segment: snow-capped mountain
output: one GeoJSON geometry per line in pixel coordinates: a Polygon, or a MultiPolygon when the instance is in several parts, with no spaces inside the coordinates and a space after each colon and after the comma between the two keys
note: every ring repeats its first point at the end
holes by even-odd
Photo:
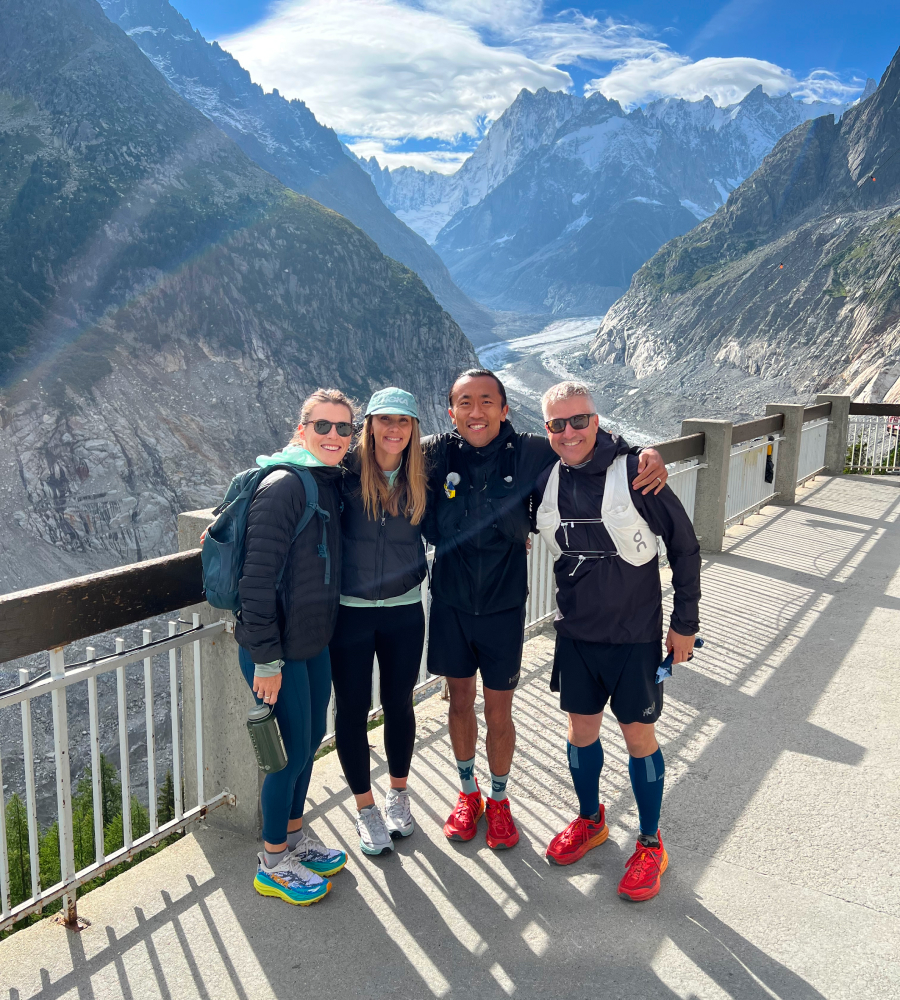
{"type": "Polygon", "coordinates": [[[494,124],[474,152],[453,175],[421,171],[411,167],[381,168],[375,157],[360,162],[370,174],[384,203],[409,226],[432,244],[440,229],[458,212],[479,202],[513,172],[531,151],[553,140],[559,127],[579,110],[583,101],[575,96],[542,88],[535,94],[523,89],[514,102],[494,124]]]}
{"type": "MultiPolygon", "coordinates": [[[[522,91],[459,171],[447,177],[406,168],[390,171],[370,160],[366,165],[387,205],[433,242],[457,282],[468,294],[494,308],[575,315],[601,313],[625,291],[633,273],[667,240],[684,233],[717,210],[783,136],[800,123],[827,113],[841,114],[845,107],[822,103],[804,104],[788,95],[772,99],[758,87],[735,105],[719,109],[710,98],[695,102],[666,98],[626,114],[618,103],[595,93],[586,99],[559,93],[522,91]]],[[[876,87],[870,80],[866,96],[876,87]]]]}
{"type": "Polygon", "coordinates": [[[759,168],[729,198],[726,205],[687,234],[662,247],[635,275],[628,291],[607,313],[590,348],[590,357],[601,367],[628,365],[649,393],[664,392],[720,402],[724,388],[732,405],[748,398],[773,398],[771,386],[778,385],[781,399],[811,399],[818,391],[844,392],[864,401],[900,402],[900,49],[875,90],[836,121],[830,114],[802,124],[781,139],[759,168]]]}
{"type": "Polygon", "coordinates": [[[302,100],[285,100],[276,90],[266,94],[233,57],[215,42],[209,44],[167,0],[98,0],[109,19],[123,29],[167,80],[172,88],[234,140],[249,157],[293,190],[307,195],[348,218],[375,240],[382,252],[408,266],[420,276],[444,308],[474,337],[491,328],[491,318],[457,288],[443,263],[426,241],[387,209],[361,166],[346,156],[334,131],[320,124],[302,100]]]}

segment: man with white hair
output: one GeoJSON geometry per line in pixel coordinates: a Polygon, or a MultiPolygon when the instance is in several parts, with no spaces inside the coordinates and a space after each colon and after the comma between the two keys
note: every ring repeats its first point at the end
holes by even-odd
{"type": "Polygon", "coordinates": [[[674,588],[674,608],[665,644],[676,664],[689,659],[699,625],[700,555],[692,524],[675,494],[667,487],[656,494],[643,495],[630,489],[637,474],[637,462],[620,438],[601,430],[589,388],[571,380],[551,387],[541,399],[550,445],[561,460],[543,472],[537,483],[542,496],[536,524],[554,553],[557,590],[556,644],[551,689],[560,693],[560,708],[568,713],[568,760],[581,814],[550,842],[546,854],[551,863],[572,864],[608,838],[604,807],[599,801],[599,782],[604,756],[599,737],[604,708],[610,703],[628,748],[630,778],[639,813],[640,833],[617,892],[626,900],[641,901],[657,895],[668,858],[658,829],[665,767],[654,729],[663,707],[663,684],[658,682],[663,622],[657,536],[664,540],[674,588]]]}

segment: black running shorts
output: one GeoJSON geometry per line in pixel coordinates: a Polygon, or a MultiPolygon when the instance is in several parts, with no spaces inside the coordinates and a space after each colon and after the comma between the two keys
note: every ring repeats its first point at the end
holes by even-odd
{"type": "Polygon", "coordinates": [[[576,640],[557,634],[551,690],[560,690],[560,708],[566,712],[592,716],[601,713],[608,702],[619,724],[655,723],[661,714],[663,703],[663,683],[656,684],[656,672],[662,660],[660,641],[626,644],[610,644],[576,640]]]}
{"type": "Polygon", "coordinates": [[[505,691],[515,689],[519,679],[524,638],[525,606],[485,615],[475,615],[460,611],[432,597],[429,625],[427,666],[432,674],[456,678],[473,677],[480,670],[484,687],[492,690],[505,691]]]}

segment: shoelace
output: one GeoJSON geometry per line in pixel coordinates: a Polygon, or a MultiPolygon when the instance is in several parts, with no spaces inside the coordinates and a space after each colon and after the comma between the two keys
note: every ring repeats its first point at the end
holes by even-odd
{"type": "Polygon", "coordinates": [[[386,806],[386,812],[389,817],[398,821],[405,825],[411,818],[411,812],[409,802],[408,794],[397,794],[399,795],[387,797],[386,806]]]}
{"type": "Polygon", "coordinates": [[[588,831],[587,824],[583,817],[579,817],[565,829],[562,834],[561,839],[562,844],[570,847],[579,845],[585,841],[588,837],[588,831]]]}
{"type": "Polygon", "coordinates": [[[640,879],[659,870],[660,865],[653,853],[649,848],[643,847],[636,851],[625,867],[634,872],[635,878],[640,879]]]}
{"type": "Polygon", "coordinates": [[[362,820],[371,843],[382,842],[390,839],[385,823],[380,811],[376,808],[359,814],[359,818],[362,820]]]}
{"type": "Polygon", "coordinates": [[[510,835],[513,830],[513,824],[508,800],[505,800],[501,803],[499,803],[497,808],[493,813],[493,819],[497,828],[497,832],[502,836],[510,835]]]}
{"type": "Polygon", "coordinates": [[[315,886],[324,880],[316,873],[304,867],[297,857],[293,854],[288,854],[277,866],[273,871],[273,874],[285,872],[286,871],[298,879],[302,884],[315,886]]]}
{"type": "Polygon", "coordinates": [[[333,853],[320,842],[307,835],[305,839],[298,844],[293,853],[299,860],[301,857],[309,860],[327,860],[333,853]]]}
{"type": "Polygon", "coordinates": [[[454,818],[464,822],[473,822],[477,811],[472,799],[467,796],[461,796],[458,800],[457,805],[454,811],[454,818]]]}

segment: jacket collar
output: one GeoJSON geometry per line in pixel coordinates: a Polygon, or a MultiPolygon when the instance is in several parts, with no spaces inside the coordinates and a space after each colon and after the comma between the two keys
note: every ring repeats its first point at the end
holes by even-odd
{"type": "Polygon", "coordinates": [[[508,441],[512,440],[518,435],[508,418],[501,423],[501,427],[497,437],[480,449],[476,449],[466,441],[455,427],[450,435],[451,440],[459,447],[462,454],[483,457],[494,455],[504,447],[508,441]]]}

